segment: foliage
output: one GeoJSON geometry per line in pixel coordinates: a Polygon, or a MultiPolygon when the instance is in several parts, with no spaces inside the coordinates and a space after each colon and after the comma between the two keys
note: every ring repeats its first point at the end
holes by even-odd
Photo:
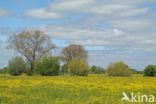
{"type": "Polygon", "coordinates": [[[8,73],[8,69],[9,68],[5,67],[1,69],[0,70],[0,74],[7,74],[8,73]]]}
{"type": "Polygon", "coordinates": [[[30,69],[30,67],[26,67],[25,75],[26,73],[28,76],[32,76],[33,74],[33,70],[30,69]]]}
{"type": "Polygon", "coordinates": [[[133,74],[142,74],[143,72],[136,69],[130,69],[133,74]]]}
{"type": "Polygon", "coordinates": [[[66,67],[69,65],[65,64],[61,67],[61,72],[64,74],[68,72],[68,68],[66,67]]]}
{"type": "Polygon", "coordinates": [[[88,74],[89,65],[88,64],[86,60],[84,59],[75,58],[71,60],[68,64],[68,72],[72,75],[83,76],[87,76],[88,74]]]}
{"type": "Polygon", "coordinates": [[[130,76],[132,74],[130,69],[125,63],[121,62],[117,62],[115,63],[109,63],[111,64],[107,67],[106,71],[107,69],[107,74],[110,76],[130,76]]]}
{"type": "Polygon", "coordinates": [[[12,75],[16,75],[14,76],[20,75],[26,71],[26,64],[22,58],[23,57],[16,57],[12,58],[10,61],[9,59],[8,68],[8,73],[12,75]]]}
{"type": "Polygon", "coordinates": [[[34,61],[35,61],[37,57],[43,57],[45,55],[50,54],[52,49],[55,48],[55,45],[51,43],[51,41],[50,37],[42,32],[37,30],[29,31],[24,30],[21,32],[13,34],[15,35],[10,35],[8,41],[8,48],[11,49],[15,50],[16,51],[22,55],[26,58],[28,64],[29,64],[31,71],[33,71],[34,67],[34,61]]]}
{"type": "Polygon", "coordinates": [[[90,69],[89,72],[91,73],[98,74],[105,73],[104,69],[102,67],[93,65],[90,69]]]}
{"type": "Polygon", "coordinates": [[[156,65],[148,65],[144,70],[144,76],[147,76],[156,77],[156,65]]]}
{"type": "Polygon", "coordinates": [[[60,67],[59,58],[58,57],[54,57],[50,56],[49,57],[45,56],[42,58],[38,58],[35,62],[34,68],[35,70],[34,69],[35,73],[37,73],[44,76],[51,76],[58,75],[60,67]]]}
{"type": "Polygon", "coordinates": [[[79,59],[87,59],[88,55],[88,53],[84,48],[82,45],[72,44],[62,49],[60,57],[61,61],[65,62],[67,64],[73,59],[77,57],[79,59]]]}

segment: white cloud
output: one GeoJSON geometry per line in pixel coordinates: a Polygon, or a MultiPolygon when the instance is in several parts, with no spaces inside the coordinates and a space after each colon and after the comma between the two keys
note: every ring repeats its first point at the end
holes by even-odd
{"type": "MultiPolygon", "coordinates": [[[[39,29],[49,35],[53,38],[62,39],[61,41],[66,40],[70,43],[75,43],[84,45],[89,46],[96,46],[112,48],[114,52],[108,51],[110,52],[89,52],[91,58],[89,62],[93,64],[99,65],[103,66],[109,63],[104,63],[106,59],[107,62],[114,61],[125,61],[129,65],[136,67],[144,67],[145,65],[154,63],[156,58],[152,56],[156,56],[154,53],[156,52],[156,34],[155,36],[156,31],[155,26],[156,28],[155,21],[156,13],[153,9],[152,15],[150,12],[151,8],[143,5],[146,3],[156,3],[156,0],[55,0],[46,7],[38,8],[34,8],[30,10],[24,12],[24,17],[36,19],[45,20],[57,19],[68,20],[65,22],[55,23],[39,25],[40,26],[28,27],[30,28],[39,29]],[[74,16],[82,16],[81,20],[73,18],[74,16]],[[106,25],[106,27],[100,28],[100,24],[106,25]],[[137,54],[138,51],[145,54],[137,54]],[[121,50],[123,52],[118,52],[117,50],[121,50]],[[73,16],[72,18],[68,18],[68,17],[73,16]],[[132,52],[134,54],[128,54],[132,52]]],[[[6,9],[0,9],[0,18],[3,17],[8,16],[12,13],[6,9]]],[[[5,55],[4,53],[11,55],[5,51],[1,51],[2,55],[0,58],[3,59],[5,55]]],[[[5,34],[4,28],[0,29],[0,34],[5,34]]],[[[4,63],[0,63],[1,65],[4,63]]]]}
{"type": "Polygon", "coordinates": [[[156,58],[156,54],[154,53],[132,53],[134,54],[129,53],[125,52],[127,53],[122,53],[121,51],[121,53],[114,51],[89,51],[89,61],[90,65],[96,65],[103,66],[105,68],[110,64],[108,63],[113,62],[122,61],[126,63],[126,64],[132,68],[137,68],[139,70],[143,70],[147,65],[151,64],[155,64],[156,58]]]}
{"type": "Polygon", "coordinates": [[[63,0],[59,1],[61,0],[56,0],[56,2],[55,2],[51,4],[50,3],[49,9],[53,10],[57,12],[66,12],[77,13],[81,13],[88,10],[90,7],[95,5],[97,1],[95,0],[63,0]]]}
{"type": "Polygon", "coordinates": [[[79,44],[87,46],[100,46],[109,45],[111,43],[109,41],[105,40],[97,40],[93,39],[95,40],[77,40],[70,42],[73,44],[74,43],[75,44],[79,44]]]}
{"type": "Polygon", "coordinates": [[[86,27],[76,26],[65,25],[61,24],[63,25],[49,24],[51,25],[42,25],[35,27],[30,27],[32,30],[32,28],[41,30],[42,31],[49,35],[53,38],[65,39],[69,40],[74,39],[101,39],[114,38],[120,36],[122,36],[124,34],[121,30],[117,29],[108,30],[98,29],[94,28],[96,29],[86,27]]]}
{"type": "MultiPolygon", "coordinates": [[[[51,24],[47,25],[42,25],[35,27],[30,27],[32,30],[32,28],[41,30],[42,31],[49,35],[53,38],[55,38],[69,41],[69,43],[75,43],[84,45],[95,46],[105,46],[116,49],[125,50],[143,51],[152,52],[156,52],[156,46],[155,48],[156,43],[154,42],[156,37],[155,36],[155,31],[154,29],[150,29],[147,31],[146,32],[142,32],[142,30],[137,32],[130,32],[126,29],[124,29],[126,31],[122,31],[123,29],[102,29],[94,28],[82,27],[80,24],[80,26],[63,24],[51,24]]],[[[138,27],[138,29],[136,30],[143,28],[143,25],[142,27],[138,27]]],[[[134,27],[133,31],[136,29],[134,27]]],[[[139,26],[141,26],[140,24],[139,26]]],[[[132,31],[132,28],[131,29],[132,31]]]]}
{"type": "Polygon", "coordinates": [[[12,12],[10,10],[2,8],[0,8],[0,18],[6,17],[12,15],[12,12]]]}
{"type": "Polygon", "coordinates": [[[63,15],[65,17],[69,15],[70,14],[86,14],[91,16],[95,16],[95,15],[104,17],[107,16],[119,17],[136,16],[141,14],[145,14],[148,12],[148,8],[139,7],[138,5],[144,3],[144,1],[140,2],[137,3],[135,0],[135,2],[131,0],[127,0],[126,2],[122,0],[116,1],[111,1],[113,0],[108,1],[104,0],[103,1],[93,0],[56,0],[50,4],[45,8],[32,9],[32,10],[27,11],[24,13],[27,17],[39,19],[54,19],[59,18],[63,15]],[[134,4],[135,3],[137,4],[134,4]]]}
{"type": "Polygon", "coordinates": [[[24,13],[24,16],[35,19],[45,19],[46,20],[51,19],[55,19],[62,18],[62,16],[61,15],[54,12],[52,12],[48,10],[41,8],[39,9],[35,9],[27,11],[24,13]]]}
{"type": "Polygon", "coordinates": [[[11,34],[11,32],[9,28],[7,27],[0,27],[0,35],[6,35],[4,36],[11,34]]]}
{"type": "Polygon", "coordinates": [[[142,8],[140,9],[134,9],[127,11],[126,11],[122,13],[121,12],[121,16],[126,16],[124,17],[128,16],[126,17],[131,16],[135,16],[143,14],[146,14],[148,12],[148,8],[142,8]]]}
{"type": "Polygon", "coordinates": [[[141,31],[147,29],[155,23],[152,23],[152,21],[147,19],[140,19],[134,18],[136,19],[130,19],[126,18],[128,19],[121,19],[109,21],[109,23],[108,23],[111,27],[116,28],[127,31],[141,31]]]}
{"type": "Polygon", "coordinates": [[[6,47],[2,47],[0,46],[1,49],[0,54],[0,60],[1,58],[0,63],[0,68],[5,67],[7,66],[8,62],[8,60],[12,59],[10,58],[14,56],[13,51],[7,50],[6,47]]]}

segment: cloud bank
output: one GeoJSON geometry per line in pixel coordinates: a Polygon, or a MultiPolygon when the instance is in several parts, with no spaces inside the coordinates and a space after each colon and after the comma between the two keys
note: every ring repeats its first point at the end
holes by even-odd
{"type": "Polygon", "coordinates": [[[7,17],[12,15],[12,12],[10,10],[2,8],[0,8],[0,18],[2,18],[7,17]]]}
{"type": "MultiPolygon", "coordinates": [[[[90,58],[90,63],[98,65],[106,66],[110,61],[125,61],[129,65],[133,67],[142,68],[148,64],[153,64],[156,60],[155,55],[156,57],[156,23],[155,19],[156,15],[156,1],[154,0],[94,0],[55,0],[46,6],[38,8],[30,8],[24,11],[21,17],[25,17],[22,19],[33,23],[37,21],[43,21],[34,25],[27,25],[27,28],[32,29],[38,29],[48,34],[51,38],[55,40],[60,40],[64,42],[60,43],[67,45],[72,43],[84,45],[89,50],[90,58]]],[[[8,9],[0,9],[0,18],[9,16],[11,13],[8,9]]],[[[5,30],[4,32],[3,29],[0,29],[0,34],[5,34],[5,30]]],[[[59,42],[53,41],[55,42],[60,46],[59,42]]]]}

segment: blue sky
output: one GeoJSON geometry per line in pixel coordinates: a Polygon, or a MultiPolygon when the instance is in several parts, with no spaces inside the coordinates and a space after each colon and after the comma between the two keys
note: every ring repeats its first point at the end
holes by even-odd
{"type": "Polygon", "coordinates": [[[18,31],[24,28],[38,29],[42,31],[51,36],[53,42],[59,47],[57,50],[60,51],[59,49],[72,43],[81,44],[89,51],[90,56],[88,60],[91,65],[99,65],[105,67],[111,62],[119,61],[123,61],[131,67],[141,70],[148,64],[156,64],[156,28],[155,30],[156,24],[156,1],[154,0],[118,0],[115,1],[111,0],[47,0],[0,0],[0,41],[1,45],[0,58],[0,67],[6,66],[9,59],[17,54],[5,48],[6,44],[6,40],[8,36],[13,34],[13,32],[18,31]]]}
{"type": "Polygon", "coordinates": [[[51,22],[52,21],[54,20],[48,21],[41,20],[29,19],[25,19],[21,14],[25,11],[33,8],[37,8],[46,7],[48,4],[49,3],[53,1],[53,0],[50,1],[46,0],[43,3],[43,0],[0,0],[0,6],[1,8],[5,8],[11,10],[12,14],[9,17],[1,18],[0,23],[1,23],[1,27],[9,27],[10,29],[17,30],[15,29],[20,28],[31,25],[31,26],[34,25],[45,24],[46,22],[46,24],[51,22]]]}

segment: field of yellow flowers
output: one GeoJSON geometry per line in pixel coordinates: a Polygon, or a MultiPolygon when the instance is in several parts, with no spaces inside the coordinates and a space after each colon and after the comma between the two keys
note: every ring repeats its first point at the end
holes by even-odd
{"type": "Polygon", "coordinates": [[[0,104],[125,104],[127,103],[121,101],[122,97],[123,97],[122,93],[125,92],[129,94],[132,92],[136,93],[140,92],[142,94],[152,94],[156,97],[156,78],[144,77],[141,75],[134,75],[130,77],[109,77],[103,74],[97,75],[99,74],[94,74],[86,77],[76,76],[57,76],[53,77],[41,76],[18,76],[0,75],[0,104]]]}

